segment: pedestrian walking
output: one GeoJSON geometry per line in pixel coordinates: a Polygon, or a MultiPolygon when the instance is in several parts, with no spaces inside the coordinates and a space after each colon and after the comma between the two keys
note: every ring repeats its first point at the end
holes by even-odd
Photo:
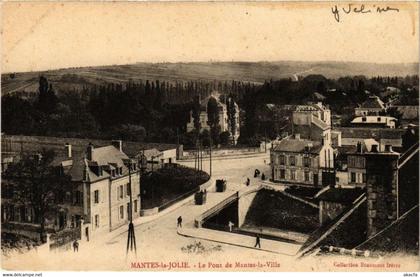
{"type": "Polygon", "coordinates": [[[247,177],[246,186],[249,186],[250,184],[250,179],[248,178],[247,177]]]}
{"type": "Polygon", "coordinates": [[[183,228],[182,227],[182,218],[180,215],[177,219],[177,227],[183,228]]]}
{"type": "Polygon", "coordinates": [[[73,246],[74,252],[78,252],[78,250],[79,244],[77,240],[76,239],[73,243],[73,246]]]}
{"type": "Polygon", "coordinates": [[[261,248],[260,239],[260,237],[257,233],[256,238],[256,242],[254,247],[257,247],[258,245],[258,248],[261,248]]]}
{"type": "Polygon", "coordinates": [[[234,224],[233,222],[229,221],[228,225],[229,227],[229,232],[233,232],[232,231],[234,224]]]}

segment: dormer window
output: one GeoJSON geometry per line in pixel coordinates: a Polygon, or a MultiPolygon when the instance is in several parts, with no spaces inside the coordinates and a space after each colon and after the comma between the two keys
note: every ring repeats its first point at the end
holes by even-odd
{"type": "Polygon", "coordinates": [[[111,176],[114,177],[115,177],[116,173],[115,175],[115,169],[111,169],[111,176]]]}
{"type": "Polygon", "coordinates": [[[119,167],[119,175],[122,175],[122,167],[119,167]]]}

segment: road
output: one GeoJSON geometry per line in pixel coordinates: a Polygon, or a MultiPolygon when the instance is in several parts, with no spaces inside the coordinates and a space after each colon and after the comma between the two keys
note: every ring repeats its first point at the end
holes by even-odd
{"type": "MultiPolygon", "coordinates": [[[[188,238],[177,234],[176,219],[180,214],[183,218],[184,224],[190,222],[203,211],[204,207],[189,203],[150,222],[135,225],[135,231],[137,246],[137,257],[133,254],[126,256],[127,230],[118,230],[106,235],[101,239],[95,239],[88,243],[81,243],[78,254],[70,251],[59,252],[54,255],[50,255],[31,257],[35,269],[47,268],[51,269],[96,270],[130,270],[131,263],[136,261],[161,262],[179,262],[188,261],[190,266],[189,270],[195,270],[194,266],[200,262],[219,264],[230,260],[234,262],[274,261],[280,257],[276,254],[251,249],[205,241],[199,241],[193,238],[188,238]],[[195,244],[201,242],[201,253],[186,253],[181,249],[195,244]]],[[[222,178],[227,180],[227,194],[244,187],[246,178],[249,177],[253,182],[253,173],[256,167],[262,172],[268,171],[269,166],[264,164],[264,160],[268,161],[268,154],[244,158],[232,158],[213,161],[213,179],[222,178]]],[[[9,266],[18,267],[23,260],[16,258],[6,261],[5,265],[9,266]]],[[[209,191],[208,198],[220,197],[220,195],[209,191]]],[[[194,161],[182,163],[188,166],[194,165],[194,161]]],[[[203,169],[208,169],[208,163],[203,163],[203,169]]],[[[291,259],[291,257],[282,257],[282,262],[286,259],[291,259]]],[[[25,268],[28,268],[28,261],[26,257],[25,268]]]]}

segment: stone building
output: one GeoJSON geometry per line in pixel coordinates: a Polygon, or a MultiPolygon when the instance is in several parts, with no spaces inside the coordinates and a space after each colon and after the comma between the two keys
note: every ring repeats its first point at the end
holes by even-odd
{"type": "Polygon", "coordinates": [[[360,105],[360,107],[355,108],[355,116],[363,116],[374,115],[378,115],[386,110],[385,107],[384,102],[377,96],[369,96],[369,98],[364,102],[360,105]]]}
{"type": "Polygon", "coordinates": [[[355,127],[374,128],[395,128],[397,120],[396,118],[389,116],[382,116],[376,115],[378,116],[363,116],[355,117],[351,122],[351,126],[355,127]]]}
{"type": "MultiPolygon", "coordinates": [[[[73,190],[67,192],[59,205],[59,210],[53,219],[46,222],[47,230],[61,230],[77,228],[81,230],[81,237],[88,240],[100,233],[111,231],[127,223],[131,210],[133,218],[140,216],[140,171],[136,161],[129,158],[122,150],[121,141],[116,141],[112,145],[96,148],[92,145],[87,146],[86,152],[73,151],[71,144],[65,145],[64,151],[58,152],[52,165],[65,174],[69,175],[73,184],[73,190]],[[130,179],[131,183],[132,206],[130,206],[130,179]]],[[[2,194],[2,224],[14,224],[15,231],[19,232],[21,228],[31,227],[35,230],[37,224],[30,206],[22,206],[13,202],[13,190],[8,193],[2,194]]],[[[2,180],[2,188],[7,191],[7,180],[2,180]]]]}
{"type": "Polygon", "coordinates": [[[307,139],[317,141],[325,140],[328,145],[331,138],[331,110],[320,102],[315,104],[297,106],[293,113],[292,128],[293,134],[300,134],[300,138],[307,139]]]}
{"type": "MultiPolygon", "coordinates": [[[[210,130],[210,126],[208,124],[208,114],[207,109],[208,101],[212,98],[216,99],[219,113],[219,117],[220,133],[228,131],[231,135],[231,140],[235,146],[240,135],[240,112],[239,107],[230,97],[228,101],[232,101],[235,108],[235,128],[233,136],[228,116],[227,105],[219,100],[218,97],[211,96],[203,101],[200,100],[200,124],[201,128],[200,132],[204,130],[210,130]]],[[[190,120],[187,124],[186,128],[188,133],[195,130],[193,114],[191,110],[190,115],[190,120]]]]}
{"type": "Polygon", "coordinates": [[[270,152],[271,177],[274,182],[308,185],[318,187],[326,185],[328,174],[330,171],[334,170],[334,154],[331,146],[320,141],[313,141],[305,139],[301,139],[299,135],[297,134],[293,137],[288,137],[283,139],[274,145],[270,152]]]}
{"type": "Polygon", "coordinates": [[[366,173],[367,177],[366,181],[367,193],[367,210],[368,218],[367,233],[368,237],[372,236],[386,227],[398,218],[398,164],[399,154],[392,151],[392,149],[386,149],[389,151],[382,152],[378,152],[375,148],[372,152],[365,153],[366,163],[366,173]]]}

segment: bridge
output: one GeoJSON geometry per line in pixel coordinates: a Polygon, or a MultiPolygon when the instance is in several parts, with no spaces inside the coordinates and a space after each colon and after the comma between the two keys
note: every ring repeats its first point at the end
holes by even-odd
{"type": "MultiPolygon", "coordinates": [[[[236,192],[235,192],[213,206],[197,217],[195,218],[194,223],[195,227],[197,228],[201,228],[204,221],[215,214],[219,213],[221,210],[230,204],[237,200],[241,199],[241,197],[249,195],[258,191],[262,188],[262,185],[252,185],[248,187],[247,187],[236,192]]],[[[249,202],[253,202],[251,201],[246,201],[249,202]]]]}

